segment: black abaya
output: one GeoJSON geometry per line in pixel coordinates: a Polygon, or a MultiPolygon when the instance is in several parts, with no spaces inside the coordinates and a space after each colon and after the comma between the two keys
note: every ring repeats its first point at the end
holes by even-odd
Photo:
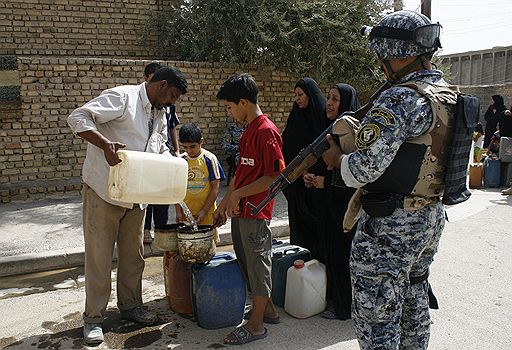
{"type": "MultiPolygon", "coordinates": [[[[285,189],[284,193],[288,203],[288,211],[290,231],[290,242],[310,250],[312,257],[321,261],[325,261],[326,257],[321,245],[319,236],[318,223],[323,206],[320,190],[315,188],[306,188],[303,179],[299,178],[285,189]]],[[[320,89],[314,80],[310,78],[303,78],[298,81],[294,88],[300,87],[309,98],[308,106],[302,110],[295,102],[289,116],[282,136],[283,140],[283,155],[287,165],[298,155],[301,150],[313,142],[325,129],[326,101],[320,89]]],[[[313,172],[323,172],[326,167],[322,160],[309,169],[313,172]]]]}
{"type": "MultiPolygon", "coordinates": [[[[331,172],[324,178],[324,187],[323,192],[325,205],[327,208],[320,219],[322,224],[323,238],[323,244],[327,253],[326,265],[328,285],[327,283],[328,298],[338,318],[343,320],[351,318],[351,308],[352,294],[349,263],[352,239],[354,236],[357,224],[349,233],[343,233],[343,219],[350,200],[355,190],[351,188],[342,188],[331,185],[332,172],[331,172]]],[[[355,89],[351,86],[346,84],[338,84],[334,86],[340,93],[340,106],[338,114],[348,111],[355,111],[360,107],[355,89]]],[[[333,171],[339,171],[338,168],[333,171]]]]}
{"type": "Polygon", "coordinates": [[[484,116],[486,122],[485,129],[484,143],[483,147],[488,148],[491,138],[496,131],[497,126],[500,122],[503,116],[503,113],[506,109],[504,102],[503,96],[499,95],[492,95],[493,104],[489,106],[484,116]]]}

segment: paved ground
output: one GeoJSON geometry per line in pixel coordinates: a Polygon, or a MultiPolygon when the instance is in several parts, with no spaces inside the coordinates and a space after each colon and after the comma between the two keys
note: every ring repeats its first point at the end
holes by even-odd
{"type": "MultiPolygon", "coordinates": [[[[512,198],[501,196],[497,190],[476,191],[468,202],[447,209],[450,220],[443,234],[440,249],[433,264],[430,279],[440,304],[440,309],[432,312],[432,333],[429,350],[467,350],[512,349],[512,237],[510,229],[512,222],[511,208],[512,198]]],[[[84,294],[83,273],[79,267],[56,272],[0,278],[0,348],[17,349],[82,349],[81,328],[81,314],[84,294]]],[[[161,321],[157,326],[144,328],[119,320],[114,292],[109,304],[105,343],[95,349],[223,349],[222,338],[231,329],[206,330],[201,328],[192,320],[173,313],[167,306],[162,276],[161,257],[148,258],[143,284],[145,304],[158,313],[161,321]]],[[[326,320],[316,316],[303,320],[292,318],[281,309],[283,321],[280,325],[267,325],[270,334],[267,339],[245,345],[243,349],[334,349],[351,350],[358,349],[351,321],[326,320]]],[[[112,277],[115,282],[115,270],[112,277]]]]}
{"type": "MultiPolygon", "coordinates": [[[[71,197],[62,197],[37,201],[5,204],[0,206],[0,276],[1,276],[75,266],[82,264],[83,258],[82,206],[80,197],[75,196],[71,197]]],[[[280,236],[288,234],[287,208],[286,199],[280,193],[276,198],[271,225],[274,235],[280,236]]],[[[231,244],[229,219],[228,223],[220,228],[221,244],[231,244]]],[[[147,245],[145,249],[145,256],[162,255],[158,247],[147,245]]],[[[174,206],[171,206],[170,215],[170,223],[175,219],[174,206]]],[[[228,187],[222,186],[219,198],[223,197],[228,187]]]]}

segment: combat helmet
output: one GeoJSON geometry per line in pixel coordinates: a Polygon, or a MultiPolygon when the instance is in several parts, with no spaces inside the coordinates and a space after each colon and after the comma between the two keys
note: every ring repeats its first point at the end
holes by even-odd
{"type": "Polygon", "coordinates": [[[435,52],[441,45],[439,37],[441,25],[438,23],[432,24],[429,18],[421,14],[412,11],[402,10],[390,14],[384,17],[376,26],[364,28],[370,39],[369,48],[376,51],[379,58],[383,60],[416,56],[435,52]]]}

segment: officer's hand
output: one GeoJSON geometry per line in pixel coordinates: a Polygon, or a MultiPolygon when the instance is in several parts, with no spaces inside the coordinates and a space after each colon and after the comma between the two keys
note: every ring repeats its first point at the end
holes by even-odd
{"type": "Polygon", "coordinates": [[[126,144],[121,143],[117,142],[107,142],[103,149],[105,158],[110,166],[113,166],[121,162],[121,159],[118,157],[117,152],[120,149],[126,147],[126,144]]]}
{"type": "Polygon", "coordinates": [[[323,153],[322,157],[327,166],[327,170],[331,170],[335,168],[340,168],[341,164],[341,159],[342,154],[341,150],[337,144],[335,143],[330,134],[329,134],[325,136],[330,145],[330,148],[323,153]]]}

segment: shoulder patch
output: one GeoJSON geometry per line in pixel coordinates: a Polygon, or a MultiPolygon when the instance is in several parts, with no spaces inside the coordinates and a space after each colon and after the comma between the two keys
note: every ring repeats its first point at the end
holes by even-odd
{"type": "Polygon", "coordinates": [[[397,123],[395,116],[388,109],[382,108],[373,108],[375,109],[371,109],[368,113],[368,116],[371,120],[390,128],[390,129],[394,129],[396,127],[397,123]]]}
{"type": "Polygon", "coordinates": [[[355,141],[355,145],[357,150],[362,150],[367,148],[381,138],[381,130],[379,126],[375,124],[371,123],[363,126],[357,133],[355,141]]]}

